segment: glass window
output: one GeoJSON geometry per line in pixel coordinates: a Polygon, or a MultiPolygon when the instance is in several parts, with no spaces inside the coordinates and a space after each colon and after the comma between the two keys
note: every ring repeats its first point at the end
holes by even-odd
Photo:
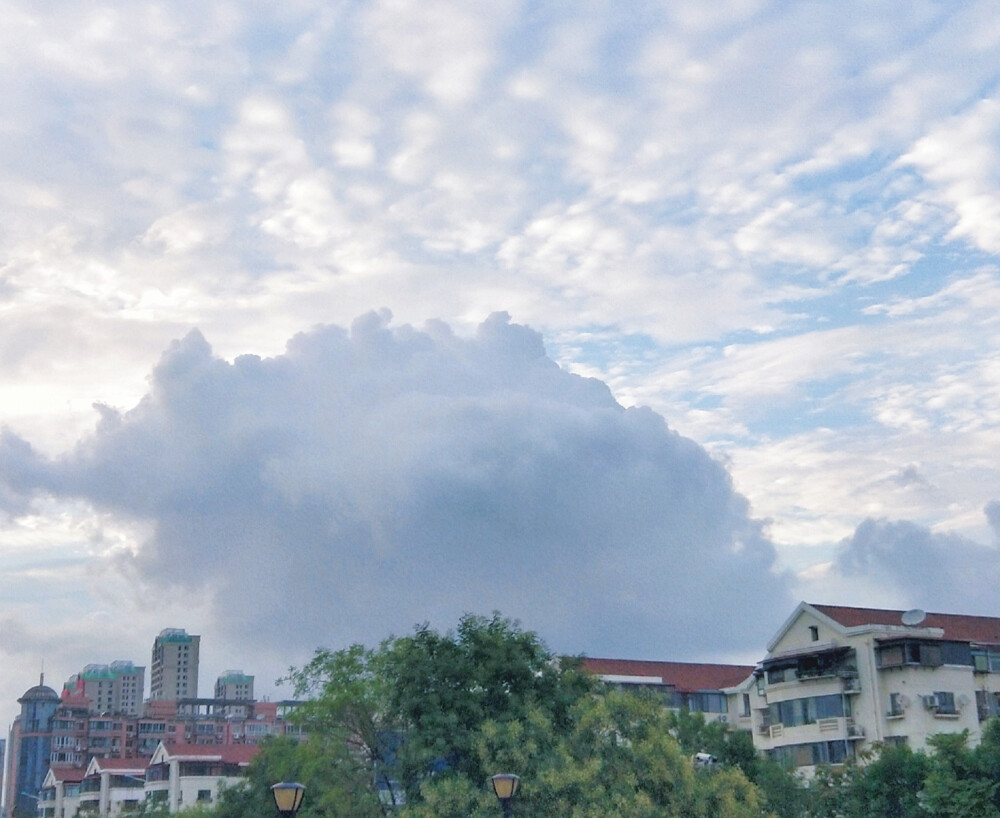
{"type": "Polygon", "coordinates": [[[949,691],[936,691],[934,694],[937,700],[937,713],[952,714],[957,712],[955,705],[954,693],[949,691]]]}
{"type": "Polygon", "coordinates": [[[879,667],[889,667],[898,666],[903,664],[903,649],[901,645],[893,645],[889,646],[883,646],[879,651],[879,667]]]}

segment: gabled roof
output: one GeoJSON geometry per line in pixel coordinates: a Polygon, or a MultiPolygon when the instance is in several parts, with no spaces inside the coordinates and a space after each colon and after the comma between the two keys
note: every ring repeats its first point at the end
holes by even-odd
{"type": "MultiPolygon", "coordinates": [[[[967,641],[979,644],[1000,644],[1000,618],[954,614],[928,613],[919,625],[920,628],[940,628],[943,632],[943,638],[951,640],[967,641]]],[[[837,606],[813,604],[813,608],[846,628],[868,625],[903,626],[901,618],[904,611],[837,606]]]]}
{"type": "Polygon", "coordinates": [[[140,777],[145,774],[148,765],[146,759],[112,758],[93,757],[88,764],[86,772],[88,776],[98,774],[104,771],[119,773],[130,774],[140,777]]]}
{"type": "Polygon", "coordinates": [[[220,761],[226,764],[234,764],[245,767],[259,752],[261,748],[257,745],[209,745],[179,744],[165,745],[162,741],[158,746],[151,759],[150,764],[166,763],[172,760],[187,761],[220,761]]]}
{"type": "Polygon", "coordinates": [[[661,683],[675,688],[681,692],[714,691],[738,686],[754,672],[754,666],[614,659],[582,657],[582,669],[596,675],[618,677],[632,677],[636,683],[647,677],[650,683],[661,683]]]}
{"type": "Polygon", "coordinates": [[[82,781],[85,776],[85,772],[82,768],[72,765],[62,765],[56,764],[50,766],[42,785],[43,787],[50,787],[59,782],[68,783],[78,783],[82,781]]]}

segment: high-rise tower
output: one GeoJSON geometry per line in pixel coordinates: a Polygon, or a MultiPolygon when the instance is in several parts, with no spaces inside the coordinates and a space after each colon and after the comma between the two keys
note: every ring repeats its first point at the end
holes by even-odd
{"type": "Polygon", "coordinates": [[[198,676],[200,636],[190,635],[183,629],[168,628],[161,631],[154,641],[151,657],[150,700],[174,700],[189,698],[196,698],[198,694],[198,676]]]}

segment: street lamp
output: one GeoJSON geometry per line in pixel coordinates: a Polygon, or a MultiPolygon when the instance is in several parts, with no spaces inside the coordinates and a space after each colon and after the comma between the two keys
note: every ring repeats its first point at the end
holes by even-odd
{"type": "Polygon", "coordinates": [[[519,776],[511,774],[497,774],[491,777],[491,781],[494,792],[501,804],[503,815],[507,818],[510,814],[510,803],[517,790],[519,782],[519,776]]]}
{"type": "Polygon", "coordinates": [[[294,818],[300,807],[303,799],[305,787],[299,783],[285,781],[273,785],[271,789],[277,811],[284,818],[294,818]]]}

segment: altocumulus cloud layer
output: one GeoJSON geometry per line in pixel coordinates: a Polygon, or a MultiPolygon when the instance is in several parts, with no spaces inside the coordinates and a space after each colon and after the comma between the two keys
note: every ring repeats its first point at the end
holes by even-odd
{"type": "Polygon", "coordinates": [[[40,495],[87,502],[105,513],[151,525],[152,534],[120,568],[164,594],[177,586],[213,599],[220,630],[230,635],[335,645],[402,632],[421,620],[447,627],[464,611],[502,610],[541,632],[558,650],[688,659],[759,646],[792,605],[788,577],[774,571],[775,550],[722,466],[647,408],[623,409],[603,382],[567,373],[546,356],[540,335],[495,313],[468,339],[458,338],[444,323],[390,328],[388,314],[371,313],[344,329],[327,325],[294,337],[280,357],[220,359],[197,331],[172,344],[153,371],[149,391],[136,407],[124,413],[103,406],[97,430],[64,457],[48,460],[8,433],[0,451],[6,465],[0,500],[15,514],[40,495]]]}

